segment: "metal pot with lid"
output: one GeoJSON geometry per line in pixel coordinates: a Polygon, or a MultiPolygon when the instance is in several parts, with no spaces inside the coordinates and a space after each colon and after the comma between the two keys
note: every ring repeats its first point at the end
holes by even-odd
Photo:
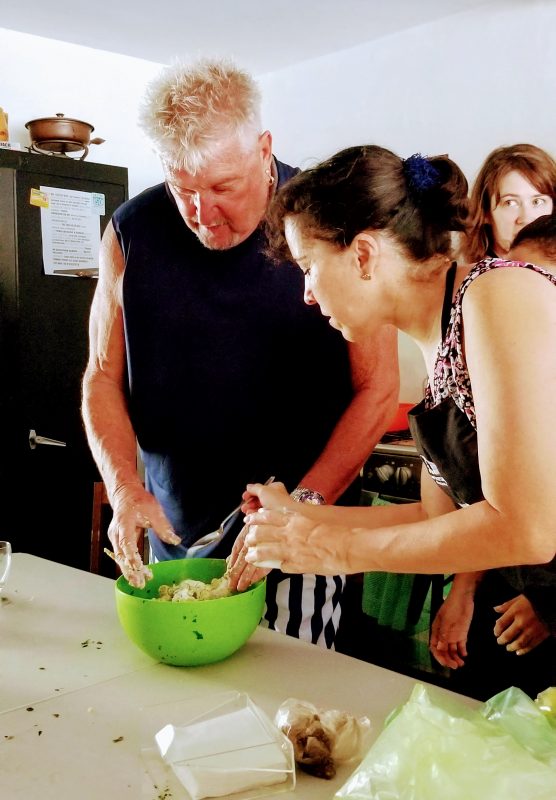
{"type": "Polygon", "coordinates": [[[102,144],[105,140],[101,138],[90,139],[90,135],[94,131],[94,127],[90,123],[65,117],[63,113],[57,113],[55,117],[34,119],[24,125],[29,131],[31,142],[29,150],[40,153],[66,155],[71,152],[85,151],[80,157],[81,161],[87,156],[90,144],[102,144]]]}

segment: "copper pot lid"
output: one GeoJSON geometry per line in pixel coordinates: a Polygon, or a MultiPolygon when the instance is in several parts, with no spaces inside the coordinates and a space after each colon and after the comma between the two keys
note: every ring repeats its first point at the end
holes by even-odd
{"type": "Polygon", "coordinates": [[[24,126],[29,130],[31,141],[31,151],[36,152],[50,154],[54,153],[64,155],[71,152],[84,151],[83,159],[88,153],[89,144],[102,144],[105,140],[101,138],[90,139],[90,135],[94,128],[90,123],[66,117],[59,112],[55,117],[38,118],[27,122],[24,126]]]}
{"type": "Polygon", "coordinates": [[[24,124],[26,128],[36,123],[48,123],[50,122],[55,123],[64,122],[73,123],[79,125],[83,125],[89,128],[91,133],[94,129],[94,125],[84,121],[66,117],[63,113],[58,113],[53,117],[47,117],[34,119],[24,124]]]}

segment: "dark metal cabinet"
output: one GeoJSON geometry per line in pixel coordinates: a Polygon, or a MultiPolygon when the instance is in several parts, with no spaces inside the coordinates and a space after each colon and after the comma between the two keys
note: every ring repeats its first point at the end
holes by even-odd
{"type": "Polygon", "coordinates": [[[127,199],[127,169],[61,157],[0,150],[0,539],[10,539],[15,550],[28,552],[84,569],[88,568],[93,487],[98,474],[85,439],[80,412],[81,382],[88,352],[88,315],[97,280],[89,277],[63,277],[44,274],[40,209],[30,203],[31,190],[44,186],[104,194],[105,214],[100,218],[102,232],[116,207],[127,199]],[[64,443],[64,447],[43,442],[48,439],[64,443]]]}

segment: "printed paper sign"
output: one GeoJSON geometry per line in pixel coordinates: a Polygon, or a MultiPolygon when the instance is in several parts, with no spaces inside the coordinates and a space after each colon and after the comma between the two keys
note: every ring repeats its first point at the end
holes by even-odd
{"type": "Polygon", "coordinates": [[[104,195],[95,193],[41,186],[39,191],[47,197],[47,204],[38,201],[32,204],[40,205],[44,270],[46,275],[77,276],[98,274],[98,266],[100,242],[100,216],[104,211],[104,195]]]}

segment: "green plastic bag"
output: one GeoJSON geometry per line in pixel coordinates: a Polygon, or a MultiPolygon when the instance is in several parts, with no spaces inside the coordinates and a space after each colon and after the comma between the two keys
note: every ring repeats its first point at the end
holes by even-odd
{"type": "Polygon", "coordinates": [[[550,766],[556,771],[556,731],[550,719],[528,695],[516,687],[512,687],[496,695],[486,702],[482,708],[481,713],[483,717],[511,735],[520,745],[534,756],[550,766]]]}
{"type": "Polygon", "coordinates": [[[334,797],[338,800],[346,798],[353,800],[556,800],[556,729],[527,695],[513,687],[497,695],[477,709],[471,709],[456,699],[417,683],[408,701],[389,716],[384,729],[360,765],[334,797]]]}

